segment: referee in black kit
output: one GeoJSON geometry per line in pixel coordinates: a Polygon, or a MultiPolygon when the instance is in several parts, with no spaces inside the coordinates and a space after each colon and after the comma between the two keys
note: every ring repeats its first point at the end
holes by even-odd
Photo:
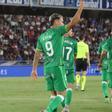
{"type": "Polygon", "coordinates": [[[76,64],[76,89],[82,88],[81,89],[81,91],[84,91],[85,89],[86,79],[86,75],[87,67],[90,66],[89,50],[89,48],[88,44],[83,41],[86,40],[82,37],[84,36],[80,36],[79,38],[79,42],[77,44],[77,49],[76,64]],[[82,78],[80,75],[82,72],[82,78]]]}

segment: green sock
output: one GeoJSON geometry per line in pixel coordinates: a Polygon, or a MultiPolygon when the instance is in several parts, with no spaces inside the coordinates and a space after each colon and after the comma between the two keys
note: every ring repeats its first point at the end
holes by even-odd
{"type": "Polygon", "coordinates": [[[65,106],[65,97],[61,104],[64,109],[65,106]]]}
{"type": "Polygon", "coordinates": [[[47,111],[49,112],[53,112],[61,103],[64,99],[65,98],[61,95],[57,95],[49,104],[47,108],[47,111]]]}
{"type": "Polygon", "coordinates": [[[70,105],[72,98],[72,89],[70,88],[69,87],[66,91],[65,104],[66,105],[70,105]]]}
{"type": "MultiPolygon", "coordinates": [[[[56,96],[53,96],[53,94],[50,98],[50,104],[56,96]]],[[[57,107],[56,109],[52,112],[57,112],[57,107]]]]}
{"type": "Polygon", "coordinates": [[[102,89],[103,95],[104,97],[108,97],[108,85],[106,81],[102,81],[102,89]]]}

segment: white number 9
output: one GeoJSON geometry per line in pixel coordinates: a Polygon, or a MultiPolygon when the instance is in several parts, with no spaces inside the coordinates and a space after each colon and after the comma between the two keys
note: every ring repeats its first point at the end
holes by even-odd
{"type": "Polygon", "coordinates": [[[45,46],[47,53],[48,56],[53,56],[54,52],[53,47],[51,41],[49,41],[45,43],[45,46]]]}

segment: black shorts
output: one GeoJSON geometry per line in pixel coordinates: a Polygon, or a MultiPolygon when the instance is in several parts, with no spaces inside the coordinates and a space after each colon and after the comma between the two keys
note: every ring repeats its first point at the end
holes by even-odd
{"type": "Polygon", "coordinates": [[[87,60],[88,59],[79,58],[81,59],[76,59],[76,72],[85,71],[87,70],[87,65],[88,67],[87,60]]]}

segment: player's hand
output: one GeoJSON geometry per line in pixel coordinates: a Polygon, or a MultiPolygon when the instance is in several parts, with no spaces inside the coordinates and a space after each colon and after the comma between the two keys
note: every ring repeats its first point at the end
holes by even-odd
{"type": "Polygon", "coordinates": [[[37,72],[36,71],[32,71],[31,75],[34,81],[35,80],[37,79],[37,72]]]}

